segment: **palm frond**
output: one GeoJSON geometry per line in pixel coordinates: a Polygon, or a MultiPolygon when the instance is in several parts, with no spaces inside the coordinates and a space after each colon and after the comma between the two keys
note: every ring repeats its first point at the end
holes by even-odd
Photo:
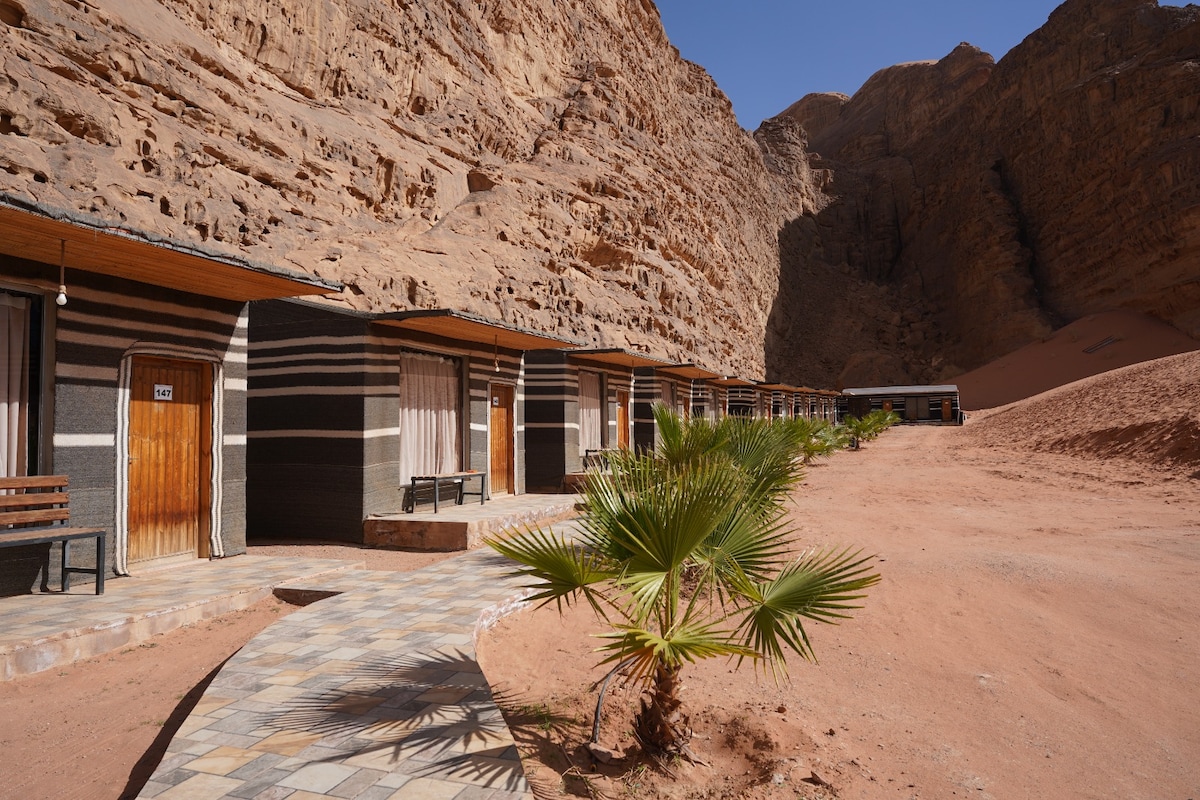
{"type": "Polygon", "coordinates": [[[569,606],[580,592],[599,614],[604,614],[597,595],[590,587],[612,581],[618,573],[613,564],[601,554],[571,542],[549,530],[543,531],[539,526],[516,534],[485,538],[485,544],[521,565],[509,574],[531,578],[527,586],[536,592],[530,599],[544,605],[554,600],[560,608],[564,602],[569,606]]]}
{"type": "Polygon", "coordinates": [[[773,667],[784,665],[785,646],[811,662],[816,659],[803,624],[803,619],[832,624],[851,616],[846,612],[861,607],[853,602],[865,597],[864,590],[880,582],[879,574],[871,571],[872,556],[862,556],[860,551],[813,551],[801,557],[787,567],[773,580],[761,584],[747,609],[747,614],[739,628],[748,646],[766,655],[773,667]]]}
{"type": "Polygon", "coordinates": [[[757,658],[758,654],[735,638],[732,631],[719,628],[711,624],[703,623],[678,627],[665,636],[640,627],[624,625],[596,637],[608,641],[598,649],[609,654],[601,663],[613,663],[633,658],[629,673],[634,680],[649,679],[660,664],[672,667],[715,656],[735,656],[741,658],[757,658]]]}

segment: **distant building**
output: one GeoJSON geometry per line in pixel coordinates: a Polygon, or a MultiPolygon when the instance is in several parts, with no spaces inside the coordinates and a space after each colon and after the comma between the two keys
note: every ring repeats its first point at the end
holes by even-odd
{"type": "Polygon", "coordinates": [[[957,385],[910,385],[878,387],[847,388],[842,391],[840,417],[851,416],[860,417],[875,410],[892,411],[899,415],[903,423],[962,424],[963,416],[959,402],[959,392],[957,385]]]}

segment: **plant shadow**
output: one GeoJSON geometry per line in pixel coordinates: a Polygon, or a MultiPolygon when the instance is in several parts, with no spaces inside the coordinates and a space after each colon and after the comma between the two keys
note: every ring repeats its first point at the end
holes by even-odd
{"type": "Polygon", "coordinates": [[[315,688],[281,704],[271,712],[259,716],[262,727],[311,738],[313,761],[340,762],[353,758],[358,765],[420,777],[451,779],[495,790],[522,791],[526,783],[516,747],[478,665],[469,652],[453,647],[419,655],[387,656],[368,662],[358,662],[347,672],[327,675],[328,686],[315,688]]]}

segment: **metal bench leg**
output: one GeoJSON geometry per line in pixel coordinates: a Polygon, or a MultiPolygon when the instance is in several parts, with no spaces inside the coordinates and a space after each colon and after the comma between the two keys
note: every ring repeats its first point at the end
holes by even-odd
{"type": "Polygon", "coordinates": [[[61,591],[65,593],[69,591],[70,587],[70,574],[68,566],[69,560],[68,556],[69,550],[70,540],[63,540],[61,552],[61,591]]]}
{"type": "Polygon", "coordinates": [[[97,537],[96,552],[96,589],[95,594],[100,595],[104,593],[104,586],[106,567],[105,550],[106,552],[106,534],[102,534],[97,537]]]}

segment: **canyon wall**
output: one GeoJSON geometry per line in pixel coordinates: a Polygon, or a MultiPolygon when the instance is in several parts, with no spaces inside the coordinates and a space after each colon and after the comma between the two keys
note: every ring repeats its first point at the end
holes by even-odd
{"type": "Polygon", "coordinates": [[[651,0],[461,0],[435,3],[404,0],[71,0],[0,0],[4,71],[0,96],[0,189],[55,207],[345,282],[341,303],[370,310],[449,307],[601,345],[627,347],[739,374],[763,377],[763,331],[778,288],[778,231],[786,221],[814,211],[827,201],[811,179],[801,130],[788,120],[774,126],[762,145],[738,126],[728,100],[702,69],[682,59],[667,40],[651,0]]]}
{"type": "MultiPolygon", "coordinates": [[[[813,271],[814,263],[854,274],[890,291],[903,308],[899,316],[876,326],[879,346],[849,356],[844,381],[892,370],[923,381],[947,378],[1044,337],[1055,328],[1090,314],[1121,308],[1150,313],[1193,337],[1200,337],[1200,7],[1169,7],[1145,0],[1070,0],[999,62],[965,43],[940,61],[899,65],[878,72],[852,97],[812,94],[783,112],[807,130],[815,166],[834,176],[828,191],[839,199],[797,229],[783,263],[785,276],[813,271]]],[[[785,374],[796,358],[798,339],[783,336],[768,354],[768,367],[785,374]]]]}
{"type": "Polygon", "coordinates": [[[1151,313],[1195,337],[1200,331],[1200,9],[1158,6],[1153,0],[1071,0],[1000,62],[966,44],[942,59],[882,69],[853,96],[811,94],[751,134],[739,128],[728,101],[708,75],[670,46],[651,0],[263,0],[1,0],[0,190],[105,221],[345,282],[346,290],[330,302],[367,310],[449,307],[598,345],[626,347],[736,375],[820,386],[941,380],[998,357],[1084,315],[1121,307],[1151,313]]]}

